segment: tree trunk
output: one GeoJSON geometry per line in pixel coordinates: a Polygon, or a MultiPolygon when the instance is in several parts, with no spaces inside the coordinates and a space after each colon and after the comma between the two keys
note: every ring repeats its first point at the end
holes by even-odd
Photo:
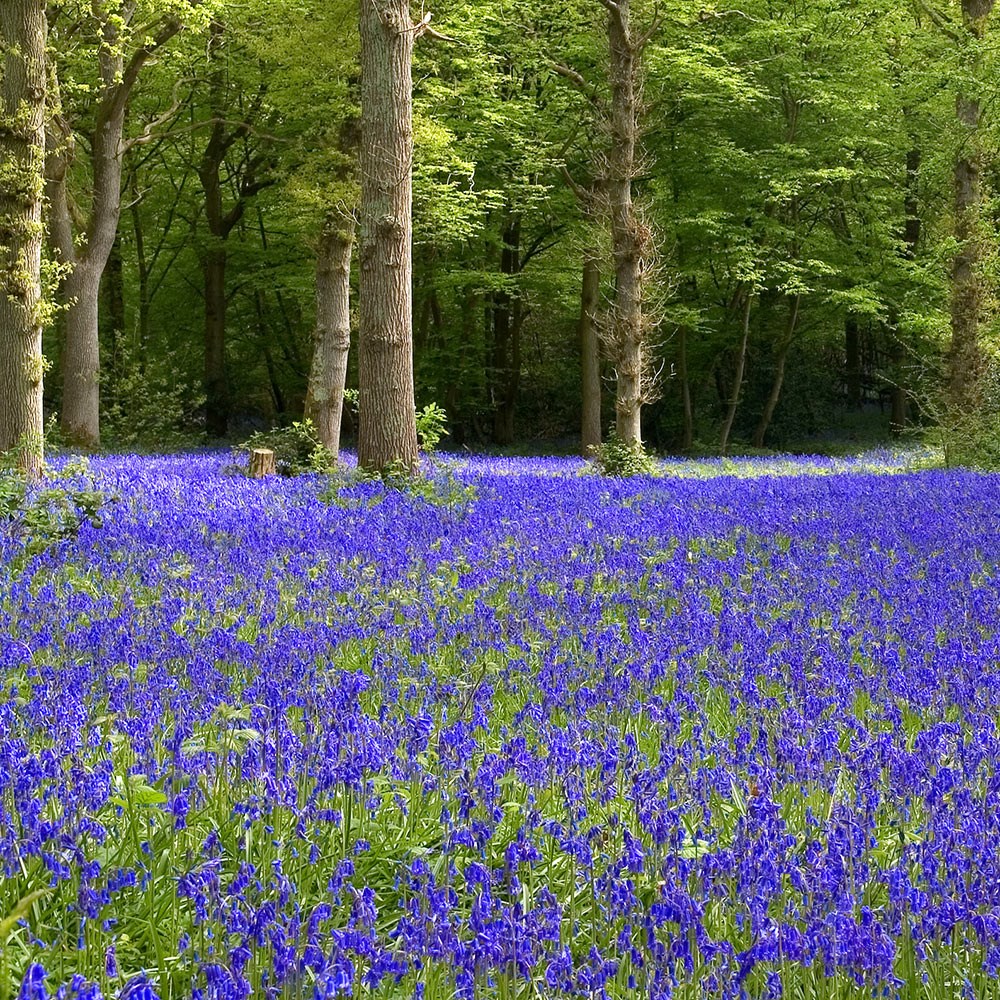
{"type": "MultiPolygon", "coordinates": [[[[50,146],[47,173],[52,241],[64,263],[74,265],[73,273],[63,285],[67,310],[63,376],[62,427],[67,440],[92,449],[100,445],[100,351],[98,326],[100,282],[117,234],[121,208],[124,126],[129,101],[142,70],[156,52],[180,31],[183,23],[174,15],[165,16],[155,36],[143,36],[139,48],[126,60],[122,44],[122,12],[111,14],[95,3],[92,10],[100,25],[103,38],[98,54],[100,81],[93,133],[89,136],[91,186],[89,215],[81,240],[75,239],[66,194],[66,173],[73,154],[72,129],[60,121],[61,133],[50,146]]],[[[133,5],[126,19],[135,13],[133,5]]]]}
{"type": "Polygon", "coordinates": [[[776,358],[776,367],[771,389],[752,439],[753,447],[763,447],[767,431],[780,398],[788,355],[793,344],[801,305],[801,295],[796,295],[790,304],[790,313],[785,335],[776,358]]]}
{"type": "Polygon", "coordinates": [[[362,468],[381,471],[396,466],[415,471],[418,460],[413,372],[412,301],[412,56],[415,31],[411,20],[408,0],[360,0],[362,142],[360,151],[361,193],[359,320],[359,463],[362,468]]]}
{"type": "Polygon", "coordinates": [[[225,342],[227,307],[226,282],[227,253],[224,247],[214,247],[204,254],[202,259],[205,296],[204,339],[205,355],[206,429],[210,438],[224,438],[228,432],[230,409],[230,400],[225,352],[225,342]]]}
{"type": "Polygon", "coordinates": [[[602,417],[599,337],[596,322],[600,290],[600,269],[597,251],[587,251],[584,259],[579,332],[581,357],[582,391],[581,451],[587,458],[602,444],[602,417]]]}
{"type": "Polygon", "coordinates": [[[112,377],[116,377],[119,373],[123,360],[121,355],[126,323],[123,263],[121,252],[121,241],[119,236],[113,244],[102,279],[102,290],[107,318],[107,331],[111,348],[110,371],[112,377]]]}
{"type": "Polygon", "coordinates": [[[845,342],[847,397],[848,407],[854,410],[862,409],[862,367],[860,329],[857,317],[849,312],[845,319],[845,342]]]}
{"type": "Polygon", "coordinates": [[[4,0],[0,7],[0,113],[3,117],[0,133],[0,168],[5,182],[0,187],[0,224],[5,234],[5,246],[0,247],[0,453],[17,448],[17,463],[30,479],[40,476],[43,459],[43,426],[42,392],[43,376],[41,300],[42,200],[45,158],[45,112],[47,88],[46,44],[48,28],[43,0],[4,0]]]}
{"type": "MultiPolygon", "coordinates": [[[[514,421],[518,388],[520,381],[522,306],[519,292],[512,293],[508,285],[495,293],[493,299],[494,354],[493,371],[499,385],[494,412],[494,442],[502,447],[512,444],[514,439],[514,421]]],[[[502,237],[501,273],[508,282],[516,278],[520,271],[520,244],[521,224],[519,215],[508,213],[502,237]]]]}
{"type": "MultiPolygon", "coordinates": [[[[984,250],[979,232],[982,198],[982,141],[980,135],[981,106],[979,96],[960,93],[955,101],[959,126],[968,133],[954,167],[955,234],[958,250],[953,264],[951,314],[952,337],[949,358],[949,407],[954,417],[970,414],[979,404],[982,357],[979,342],[979,329],[985,296],[981,268],[984,250]]],[[[982,36],[995,0],[962,0],[963,24],[974,45],[982,36]]],[[[969,75],[976,76],[980,70],[978,57],[974,57],[969,75]]]]}
{"type": "Polygon", "coordinates": [[[609,323],[608,342],[617,377],[616,410],[616,435],[624,443],[641,447],[641,409],[646,393],[644,286],[653,250],[651,232],[636,207],[632,190],[639,168],[637,156],[640,118],[641,46],[633,37],[629,0],[608,5],[608,30],[611,94],[608,170],[605,187],[611,218],[611,233],[615,267],[615,300],[609,323]]]}
{"type": "Polygon", "coordinates": [[[682,434],[682,450],[687,453],[693,447],[694,439],[694,417],[687,352],[689,331],[687,325],[682,325],[679,331],[678,354],[678,375],[682,400],[683,429],[682,434]]]}
{"type": "Polygon", "coordinates": [[[732,427],[738,407],[745,369],[749,334],[752,300],[752,293],[750,289],[746,289],[743,293],[744,297],[742,317],[742,337],[732,391],[720,439],[720,451],[723,456],[727,453],[732,427]]]}
{"type": "Polygon", "coordinates": [[[330,219],[322,232],[317,258],[316,293],[317,317],[314,338],[314,350],[306,404],[306,414],[316,425],[320,440],[336,461],[339,456],[340,436],[350,343],[350,281],[351,261],[354,239],[354,219],[330,219]]]}

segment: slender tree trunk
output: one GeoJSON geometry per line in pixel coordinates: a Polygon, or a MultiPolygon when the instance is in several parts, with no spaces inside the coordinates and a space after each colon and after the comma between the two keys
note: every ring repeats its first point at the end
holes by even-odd
{"type": "Polygon", "coordinates": [[[113,385],[120,376],[123,361],[122,351],[126,321],[125,309],[124,268],[121,250],[120,235],[114,243],[105,268],[101,284],[101,291],[106,319],[106,333],[111,355],[108,367],[110,380],[113,385]]]}
{"type": "Polygon", "coordinates": [[[588,457],[602,444],[602,419],[599,335],[596,322],[600,290],[600,270],[598,253],[592,250],[587,252],[584,258],[579,332],[581,357],[582,391],[581,448],[583,456],[588,457]]]}
{"type": "Polygon", "coordinates": [[[359,320],[359,464],[369,470],[384,470],[395,465],[414,471],[418,462],[413,371],[412,298],[412,59],[415,30],[411,20],[408,0],[360,0],[362,142],[360,152],[362,187],[361,194],[359,320]]]}
{"type": "Polygon", "coordinates": [[[742,329],[742,339],[737,361],[737,367],[732,390],[732,394],[729,401],[720,439],[720,451],[723,456],[727,453],[731,431],[739,403],[745,370],[749,335],[751,311],[753,297],[751,291],[748,289],[743,292],[742,329]]]}
{"type": "MultiPolygon", "coordinates": [[[[918,193],[918,182],[922,156],[920,148],[912,148],[907,152],[906,169],[906,194],[904,206],[905,221],[904,228],[904,258],[911,261],[915,260],[922,230],[922,223],[918,193]]],[[[892,387],[891,394],[890,433],[897,438],[905,429],[909,414],[909,397],[904,379],[903,363],[905,358],[904,348],[895,322],[891,334],[892,387]]]]}
{"type": "Polygon", "coordinates": [[[782,389],[788,355],[793,344],[801,305],[801,295],[796,295],[790,301],[790,313],[785,335],[778,352],[774,377],[770,391],[752,439],[753,447],[762,448],[766,435],[778,403],[782,389]]]}
{"type": "Polygon", "coordinates": [[[43,373],[41,303],[42,198],[45,158],[45,112],[47,89],[46,45],[48,28],[43,0],[5,0],[0,5],[0,135],[0,223],[5,245],[0,248],[0,453],[18,448],[17,462],[29,478],[38,478],[42,467],[43,420],[42,399],[43,373]]]}
{"type": "Polygon", "coordinates": [[[215,247],[204,253],[202,261],[205,296],[204,336],[205,356],[206,428],[210,438],[223,438],[227,435],[230,412],[230,399],[225,352],[225,339],[228,301],[226,291],[227,252],[224,247],[215,247]]]}
{"type": "MultiPolygon", "coordinates": [[[[955,234],[958,247],[952,270],[951,328],[952,336],[949,360],[949,405],[954,416],[971,414],[979,405],[982,356],[979,341],[979,330],[985,295],[981,270],[984,248],[979,232],[982,203],[982,142],[979,132],[981,120],[980,96],[960,93],[955,101],[959,125],[968,133],[954,167],[955,234]]],[[[982,37],[995,0],[961,0],[964,26],[974,44],[982,37]]],[[[975,58],[969,71],[975,76],[980,70],[979,59],[975,58]]]]}
{"type": "Polygon", "coordinates": [[[849,409],[858,410],[862,408],[862,367],[860,329],[857,317],[849,312],[845,318],[845,342],[847,397],[849,409]]]}
{"type": "Polygon", "coordinates": [[[682,439],[682,450],[686,452],[693,448],[694,438],[694,414],[688,362],[688,342],[689,330],[686,325],[681,325],[679,332],[677,361],[681,395],[683,424],[682,439]]]}
{"type": "Polygon", "coordinates": [[[615,300],[609,323],[609,346],[617,376],[616,427],[618,438],[624,443],[641,446],[641,409],[646,393],[644,286],[653,251],[651,231],[642,218],[634,200],[633,185],[639,172],[638,155],[640,114],[641,47],[634,37],[631,23],[630,0],[618,0],[608,5],[608,30],[611,94],[608,175],[604,186],[610,211],[612,244],[615,264],[615,300]]]}
{"type": "MultiPolygon", "coordinates": [[[[494,443],[503,446],[512,444],[514,439],[514,420],[520,377],[521,348],[520,344],[522,305],[519,292],[512,292],[506,287],[494,293],[493,304],[494,350],[493,371],[499,383],[494,412],[494,443]]],[[[508,280],[515,278],[520,271],[520,242],[521,224],[519,214],[508,214],[504,228],[501,258],[501,274],[508,280]]]]}
{"type": "Polygon", "coordinates": [[[350,343],[350,281],[351,261],[354,239],[354,219],[330,219],[322,232],[317,258],[316,294],[317,314],[313,357],[306,404],[306,414],[316,425],[320,440],[336,461],[339,456],[340,436],[350,343]]]}

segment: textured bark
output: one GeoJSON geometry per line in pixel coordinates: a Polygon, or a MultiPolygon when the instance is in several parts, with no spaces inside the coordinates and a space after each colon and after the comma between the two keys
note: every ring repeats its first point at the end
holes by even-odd
{"type": "Polygon", "coordinates": [[[306,414],[316,425],[321,442],[335,459],[339,456],[340,436],[350,343],[350,276],[354,234],[353,219],[335,219],[328,222],[322,233],[317,258],[316,293],[317,317],[314,339],[314,350],[306,404],[306,414]]]}
{"type": "Polygon", "coordinates": [[[0,229],[4,239],[0,251],[0,453],[18,448],[17,462],[28,476],[35,479],[41,472],[43,431],[42,392],[43,376],[40,267],[43,234],[42,217],[45,153],[46,55],[47,25],[44,3],[39,0],[5,0],[0,5],[0,167],[5,182],[0,189],[0,229]]]}
{"type": "Polygon", "coordinates": [[[587,457],[602,444],[602,417],[599,337],[596,322],[600,289],[600,277],[599,258],[596,251],[586,253],[584,258],[579,332],[581,356],[582,396],[581,443],[582,454],[587,457]]]}
{"type": "MultiPolygon", "coordinates": [[[[961,93],[956,99],[956,111],[959,124],[968,134],[954,166],[954,197],[955,233],[958,249],[952,268],[951,322],[952,336],[949,358],[949,404],[952,414],[957,417],[973,412],[979,405],[982,356],[979,341],[979,330],[985,299],[985,290],[981,267],[984,251],[982,239],[979,233],[983,198],[982,187],[982,141],[980,135],[981,105],[979,96],[961,93]]],[[[986,20],[994,6],[994,0],[962,0],[963,23],[970,38],[978,40],[985,30],[986,20]]],[[[975,73],[980,68],[974,64],[971,68],[975,73]]]]}
{"type": "Polygon", "coordinates": [[[624,443],[641,445],[641,407],[644,401],[645,349],[646,319],[644,312],[644,286],[653,251],[652,235],[635,203],[632,188],[639,172],[638,153],[640,117],[641,45],[633,35],[629,0],[607,4],[611,95],[609,122],[610,141],[607,176],[604,187],[609,205],[615,273],[615,302],[609,318],[608,342],[617,380],[616,403],[616,428],[619,439],[624,443]]]}
{"type": "Polygon", "coordinates": [[[359,463],[362,468],[381,471],[394,466],[414,470],[418,462],[413,374],[412,291],[412,59],[414,32],[407,0],[360,0],[362,142],[360,150],[361,174],[359,328],[359,463]]]}
{"type": "Polygon", "coordinates": [[[742,337],[737,362],[737,367],[733,382],[732,392],[728,403],[727,410],[720,438],[720,451],[723,456],[727,453],[731,431],[737,410],[745,372],[753,296],[748,288],[742,294],[742,337]]]}
{"type": "Polygon", "coordinates": [[[775,362],[775,371],[770,392],[752,438],[753,445],[758,448],[763,447],[766,435],[781,395],[788,355],[794,342],[801,303],[801,295],[796,295],[789,300],[790,304],[789,317],[784,337],[780,345],[775,362]]]}
{"type": "Polygon", "coordinates": [[[143,69],[155,53],[181,30],[183,24],[175,17],[166,17],[154,37],[146,37],[126,61],[121,42],[121,23],[118,15],[112,16],[94,4],[95,16],[100,17],[103,43],[98,52],[99,86],[94,129],[89,138],[91,187],[90,212],[80,239],[76,239],[66,191],[66,173],[74,152],[71,127],[60,121],[50,135],[47,170],[50,207],[50,237],[62,260],[74,268],[61,290],[67,307],[65,344],[62,358],[64,382],[61,419],[64,436],[75,444],[94,448],[100,445],[100,354],[98,316],[101,279],[117,235],[121,206],[124,126],[129,101],[143,69]]]}

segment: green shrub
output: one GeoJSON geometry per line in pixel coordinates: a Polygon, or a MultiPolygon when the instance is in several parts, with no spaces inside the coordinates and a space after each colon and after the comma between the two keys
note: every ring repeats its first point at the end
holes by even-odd
{"type": "Polygon", "coordinates": [[[628,478],[656,474],[656,463],[654,458],[645,451],[641,444],[634,444],[621,441],[613,429],[607,440],[602,444],[592,449],[591,464],[601,476],[616,478],[628,478]]]}
{"type": "Polygon", "coordinates": [[[447,433],[447,415],[444,409],[432,402],[416,413],[416,427],[419,446],[421,451],[430,454],[435,451],[441,439],[447,433]]]}
{"type": "Polygon", "coordinates": [[[305,419],[289,426],[256,433],[239,447],[248,453],[256,449],[268,449],[275,453],[278,474],[288,477],[312,473],[330,474],[335,468],[336,464],[332,455],[319,439],[318,431],[311,419],[305,419]]]}
{"type": "Polygon", "coordinates": [[[14,561],[18,568],[27,559],[66,539],[75,537],[85,523],[99,529],[102,525],[102,510],[111,499],[97,488],[86,460],[79,459],[69,463],[59,472],[46,471],[42,484],[30,484],[8,458],[0,462],[0,532],[21,541],[21,556],[14,561]]]}

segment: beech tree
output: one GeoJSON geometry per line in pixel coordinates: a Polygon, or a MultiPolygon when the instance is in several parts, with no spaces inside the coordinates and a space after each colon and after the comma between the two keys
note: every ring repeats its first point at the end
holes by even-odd
{"type": "Polygon", "coordinates": [[[49,134],[47,168],[50,240],[62,263],[70,266],[61,291],[66,309],[61,424],[66,439],[89,448],[100,445],[100,351],[98,317],[101,279],[115,243],[121,210],[124,153],[129,144],[146,140],[157,122],[151,123],[138,135],[126,141],[125,128],[128,105],[145,66],[184,28],[184,16],[202,5],[197,0],[163,3],[134,0],[95,0],[86,4],[52,5],[51,21],[55,38],[68,40],[83,33],[87,39],[81,66],[79,52],[71,69],[57,65],[50,76],[57,81],[67,72],[75,86],[93,87],[95,98],[91,116],[64,99],[49,134]],[[80,145],[88,155],[89,208],[69,193],[69,176],[80,145]],[[97,80],[91,85],[89,58],[93,59],[97,80]]]}
{"type": "Polygon", "coordinates": [[[642,171],[642,122],[643,56],[657,26],[657,20],[642,30],[634,24],[632,0],[596,0],[606,12],[608,100],[598,100],[594,86],[574,67],[559,64],[555,69],[579,89],[590,94],[606,136],[606,147],[593,171],[600,183],[586,189],[567,175],[586,210],[607,219],[613,258],[614,294],[603,329],[603,339],[616,376],[616,430],[619,440],[632,447],[642,447],[641,416],[643,403],[649,401],[652,389],[651,366],[647,351],[648,332],[653,321],[649,308],[649,281],[656,262],[656,249],[652,230],[634,189],[642,171]]]}
{"type": "Polygon", "coordinates": [[[413,370],[412,301],[412,175],[413,153],[412,63],[414,39],[421,29],[411,19],[408,0],[360,0],[361,80],[359,354],[359,422],[358,459],[362,468],[379,471],[398,466],[413,471],[418,461],[413,370]]]}
{"type": "Polygon", "coordinates": [[[47,72],[46,60],[47,23],[43,0],[5,0],[0,6],[0,186],[0,230],[4,244],[0,246],[0,453],[17,448],[19,464],[29,477],[36,478],[41,472],[43,428],[42,387],[43,382],[41,260],[43,238],[42,209],[44,179],[47,72]]]}

